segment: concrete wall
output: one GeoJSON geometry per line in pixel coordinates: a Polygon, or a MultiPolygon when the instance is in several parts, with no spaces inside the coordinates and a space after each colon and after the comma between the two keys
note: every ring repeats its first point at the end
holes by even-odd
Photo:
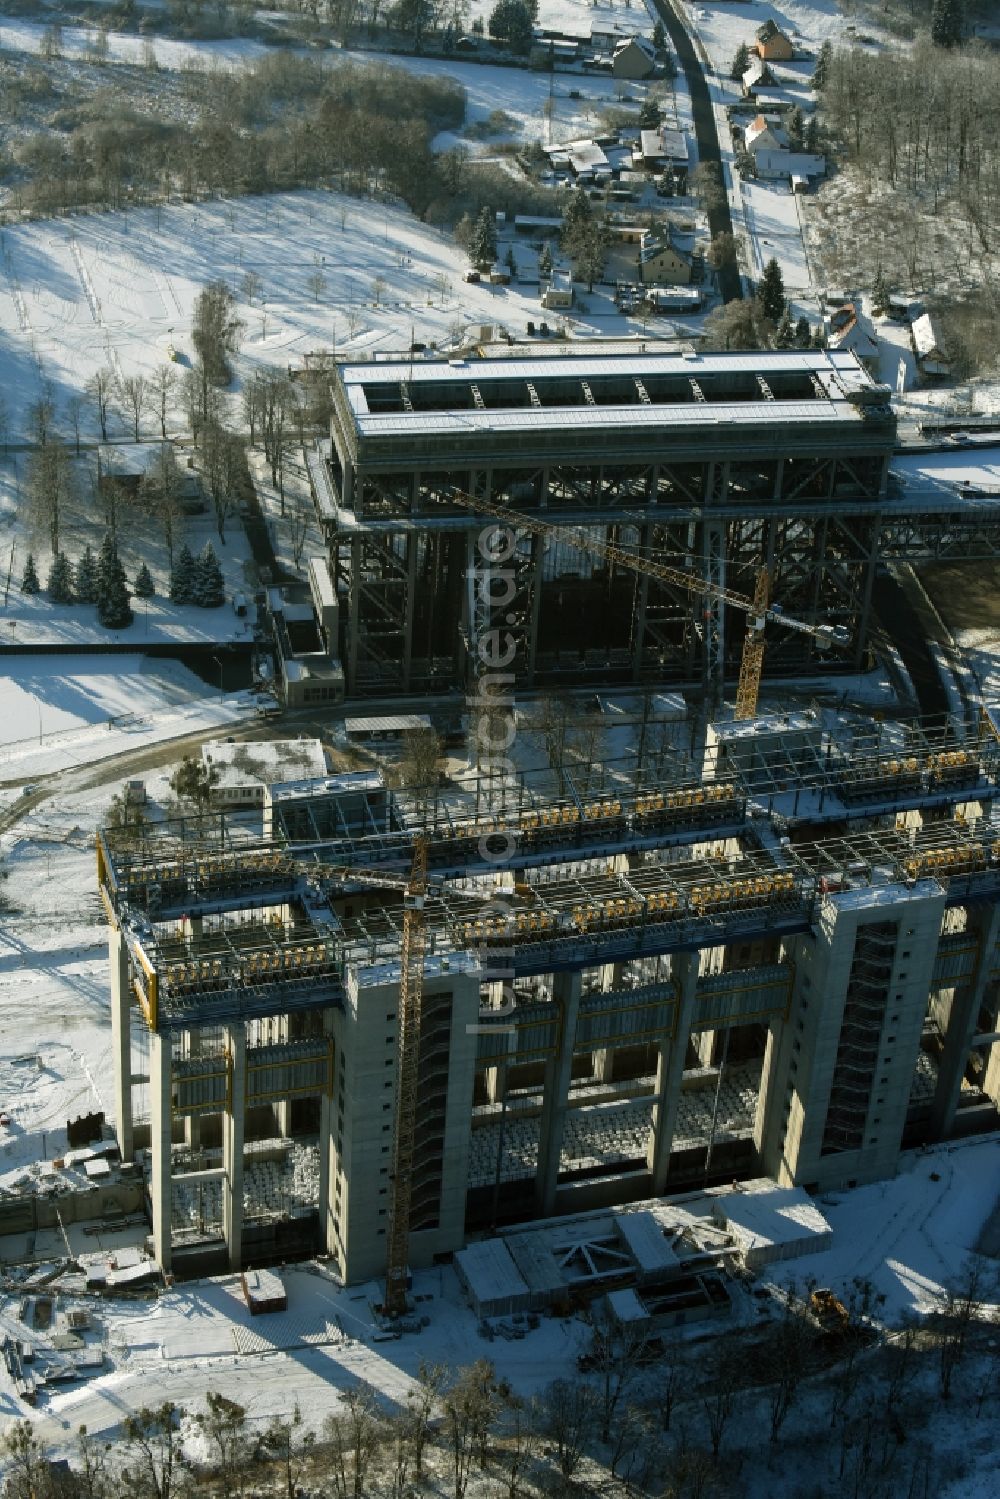
{"type": "Polygon", "coordinates": [[[944,909],[944,892],[934,881],[926,880],[909,889],[885,886],[831,895],[824,901],[816,934],[797,939],[794,948],[796,979],[788,1018],[771,1024],[756,1124],[756,1141],[766,1172],[782,1185],[805,1184],[826,1188],[877,1180],[895,1172],[927,1003],[928,987],[944,909]],[[877,1044],[868,1087],[857,1090],[864,1114],[863,1142],[854,1149],[831,1149],[827,1128],[831,1097],[842,1064],[838,1059],[848,999],[859,983],[855,959],[867,929],[887,924],[892,928],[889,976],[880,989],[882,1011],[877,1044]]]}

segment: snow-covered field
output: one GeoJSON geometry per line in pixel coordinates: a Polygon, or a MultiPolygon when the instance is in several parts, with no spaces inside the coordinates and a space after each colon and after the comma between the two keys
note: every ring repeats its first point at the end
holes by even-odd
{"type": "MultiPolygon", "coordinates": [[[[538,288],[471,286],[462,281],[468,259],[449,237],[422,225],[404,210],[332,193],[317,191],[35,223],[2,231],[3,273],[0,279],[0,377],[10,409],[12,439],[24,431],[27,408],[37,399],[43,381],[51,382],[59,412],[97,370],[109,364],[120,374],[149,374],[165,361],[171,344],[186,362],[191,356],[190,331],[194,300],[207,281],[222,277],[235,289],[245,330],[237,374],[244,379],[257,367],[296,364],[306,352],[332,349],[361,356],[408,347],[411,341],[445,343],[470,325],[499,324],[523,336],[525,320],[539,315],[538,288]],[[263,288],[248,302],[243,280],[252,271],[263,288]]],[[[85,435],[96,437],[96,411],[84,410],[85,435]]],[[[605,331],[625,333],[627,320],[615,315],[605,331]]],[[[118,441],[130,434],[122,417],[110,433],[118,441]]],[[[144,420],[144,435],[156,435],[152,414],[144,420]]],[[[184,418],[176,408],[171,423],[175,430],[184,418]]]]}

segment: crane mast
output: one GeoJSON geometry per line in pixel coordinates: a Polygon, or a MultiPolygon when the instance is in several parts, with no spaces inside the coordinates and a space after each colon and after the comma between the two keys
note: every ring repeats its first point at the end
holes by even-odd
{"type": "Polygon", "coordinates": [[[812,624],[786,616],[779,605],[770,603],[770,574],[765,566],[758,571],[753,598],[715,584],[688,570],[640,555],[616,543],[593,538],[583,530],[541,520],[494,501],[485,501],[458,490],[450,498],[477,512],[490,515],[516,529],[554,539],[630,571],[724,603],[749,616],[741,661],[735,716],[738,720],[755,717],[762,674],[765,647],[764,628],[769,621],[814,638],[821,648],[849,644],[850,636],[846,628],[812,624]]]}
{"type": "Polygon", "coordinates": [[[404,898],[397,1052],[397,1084],[388,1218],[385,1309],[393,1317],[406,1311],[409,1234],[417,1100],[425,938],[424,911],[427,889],[428,840],[421,838],[416,841],[413,863],[404,898]]]}

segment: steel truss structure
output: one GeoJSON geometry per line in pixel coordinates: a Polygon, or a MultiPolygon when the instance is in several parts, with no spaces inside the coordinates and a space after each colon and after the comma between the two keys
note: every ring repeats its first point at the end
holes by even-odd
{"type": "MultiPolygon", "coordinates": [[[[852,357],[817,352],[688,356],[652,352],[639,356],[496,359],[472,363],[343,365],[336,371],[331,439],[310,457],[312,492],[328,541],[341,606],[341,654],[349,697],[469,687],[475,675],[473,648],[483,622],[483,519],[455,509],[460,493],[591,530],[595,539],[620,544],[749,595],[761,564],[770,570],[773,597],[794,617],[849,628],[853,645],[833,663],[806,637],[774,636],[767,668],[777,676],[865,662],[871,630],[871,595],[876,569],[887,560],[993,557],[1000,547],[1000,498],[937,485],[923,495],[889,480],[896,431],[884,388],[875,386],[852,357]]],[[[745,623],[679,588],[606,566],[536,536],[523,538],[504,565],[503,605],[494,620],[513,636],[516,685],[535,688],[584,683],[655,682],[697,684],[736,669],[745,623]]]]}

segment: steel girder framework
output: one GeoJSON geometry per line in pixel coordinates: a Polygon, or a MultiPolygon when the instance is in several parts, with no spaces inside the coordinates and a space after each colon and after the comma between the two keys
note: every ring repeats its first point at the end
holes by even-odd
{"type": "Polygon", "coordinates": [[[471,461],[464,438],[422,438],[389,451],[337,439],[327,490],[337,520],[325,517],[342,605],[341,652],[349,697],[471,687],[476,676],[475,643],[490,623],[512,630],[517,646],[513,670],[520,689],[630,682],[705,686],[736,670],[745,625],[697,596],[608,569],[554,542],[525,539],[511,558],[512,588],[502,611],[476,595],[482,564],[477,545],[484,521],[461,510],[461,493],[592,530],[595,537],[650,553],[749,595],[760,564],[769,566],[774,600],[799,620],[847,626],[853,637],[849,651],[819,653],[809,636],[770,631],[767,672],[780,675],[864,666],[871,629],[871,594],[877,566],[893,560],[982,560],[1000,555],[1000,499],[940,483],[905,490],[888,476],[894,434],[859,424],[835,435],[763,423],[737,439],[721,428],[639,462],[627,452],[628,433],[610,435],[597,463],[557,429],[533,445],[497,437],[490,453],[471,461]]]}

